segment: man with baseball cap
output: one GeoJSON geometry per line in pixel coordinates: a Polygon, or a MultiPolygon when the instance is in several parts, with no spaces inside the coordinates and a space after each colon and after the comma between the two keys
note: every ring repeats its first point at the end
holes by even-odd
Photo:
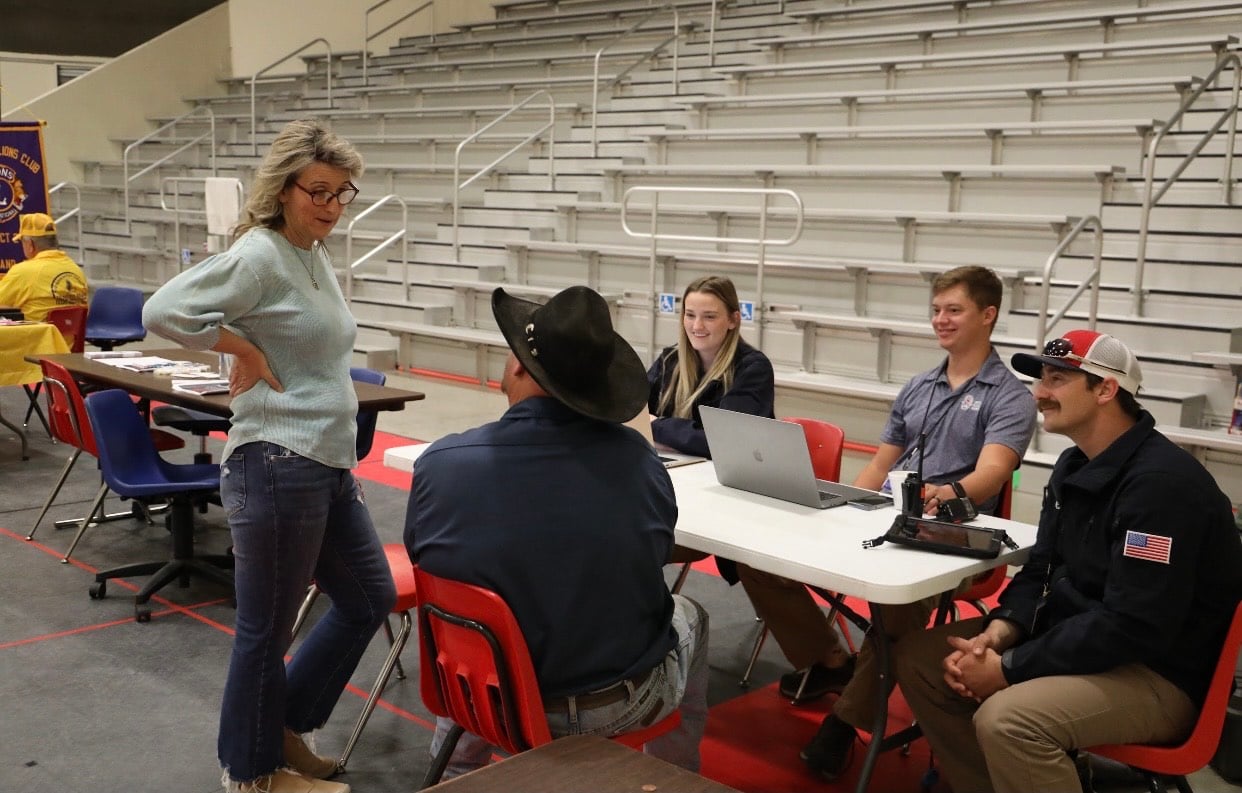
{"type": "Polygon", "coordinates": [[[1117,338],[1090,330],[1075,330],[1047,343],[1042,354],[1018,353],[1011,360],[1016,371],[1034,377],[1033,395],[1047,431],[1068,436],[1075,444],[1060,455],[1045,489],[1037,537],[1030,557],[987,617],[952,624],[903,638],[896,651],[896,678],[954,790],[966,793],[985,791],[1078,791],[1080,782],[1070,751],[1110,743],[1176,744],[1187,737],[1204,699],[1230,619],[1242,595],[1242,550],[1228,499],[1201,464],[1154,429],[1154,418],[1135,401],[1143,378],[1136,356],[1117,338]]]}
{"type": "Polygon", "coordinates": [[[31,321],[43,321],[50,310],[59,306],[87,305],[88,295],[86,279],[82,269],[59,248],[54,221],[49,215],[42,213],[30,213],[19,216],[19,232],[12,237],[21,243],[25,260],[13,266],[0,281],[0,306],[14,306],[20,308],[25,318],[31,321]]]}
{"type": "MultiPolygon", "coordinates": [[[[613,330],[608,303],[593,290],[576,285],[557,294],[543,306],[494,290],[492,312],[510,348],[501,385],[510,405],[500,420],[434,442],[415,465],[403,537],[412,561],[431,574],[490,588],[509,603],[531,652],[552,736],[594,732],[616,734],[647,726],[681,708],[681,727],[648,744],[647,752],[697,772],[706,712],[707,615],[695,601],[669,593],[661,570],[671,554],[677,511],[671,480],[647,440],[622,423],[646,408],[648,389],[643,363],[629,344],[613,330]]],[[[453,751],[446,777],[486,764],[494,749],[467,732],[453,751]]],[[[453,724],[440,718],[430,751],[435,755],[453,724]]]]}

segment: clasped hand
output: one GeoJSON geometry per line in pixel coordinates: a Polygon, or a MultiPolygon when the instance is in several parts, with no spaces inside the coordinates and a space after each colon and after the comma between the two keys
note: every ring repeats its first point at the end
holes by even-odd
{"type": "Polygon", "coordinates": [[[943,661],[944,678],[948,686],[959,695],[980,702],[1009,685],[1003,674],[1000,654],[995,650],[993,638],[985,632],[971,638],[949,637],[948,641],[953,650],[943,661]]]}

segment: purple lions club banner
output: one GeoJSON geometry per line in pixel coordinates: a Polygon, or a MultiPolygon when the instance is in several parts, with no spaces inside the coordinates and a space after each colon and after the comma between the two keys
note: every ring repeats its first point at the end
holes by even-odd
{"type": "Polygon", "coordinates": [[[44,155],[41,123],[36,121],[22,122],[0,122],[0,275],[6,274],[10,267],[24,259],[20,242],[12,239],[19,229],[19,215],[34,212],[51,213],[44,168],[44,155]]]}

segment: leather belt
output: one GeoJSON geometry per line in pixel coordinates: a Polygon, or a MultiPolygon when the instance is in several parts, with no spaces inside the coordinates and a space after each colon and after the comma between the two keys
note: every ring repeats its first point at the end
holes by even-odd
{"type": "Polygon", "coordinates": [[[630,692],[638,690],[651,677],[654,667],[629,679],[622,680],[600,690],[574,695],[546,697],[543,700],[545,711],[568,710],[569,700],[573,698],[577,710],[588,710],[608,706],[625,700],[630,696],[630,692]]]}

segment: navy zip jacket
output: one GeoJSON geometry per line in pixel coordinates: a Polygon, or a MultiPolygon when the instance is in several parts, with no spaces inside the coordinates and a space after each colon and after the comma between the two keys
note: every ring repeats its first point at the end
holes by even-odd
{"type": "Polygon", "coordinates": [[[1202,703],[1236,605],[1242,597],[1242,548],[1228,499],[1200,463],[1155,430],[1152,416],[1144,411],[1138,422],[1092,461],[1074,446],[1059,457],[1045,492],[1036,542],[1029,560],[1007,588],[989,619],[1003,618],[1016,624],[1026,636],[1002,655],[1004,674],[1010,684],[1045,676],[1098,674],[1132,662],[1145,665],[1182,689],[1197,703],[1202,703]]]}
{"type": "Polygon", "coordinates": [[[671,407],[662,413],[658,411],[660,399],[678,365],[678,349],[676,345],[665,348],[649,369],[647,375],[650,386],[648,407],[651,414],[661,416],[651,423],[654,441],[686,454],[711,457],[698,409],[705,405],[774,419],[774,372],[770,361],[762,352],[739,339],[733,370],[733,383],[726,393],[720,381],[713,381],[694,401],[691,418],[671,417],[671,407]]]}

